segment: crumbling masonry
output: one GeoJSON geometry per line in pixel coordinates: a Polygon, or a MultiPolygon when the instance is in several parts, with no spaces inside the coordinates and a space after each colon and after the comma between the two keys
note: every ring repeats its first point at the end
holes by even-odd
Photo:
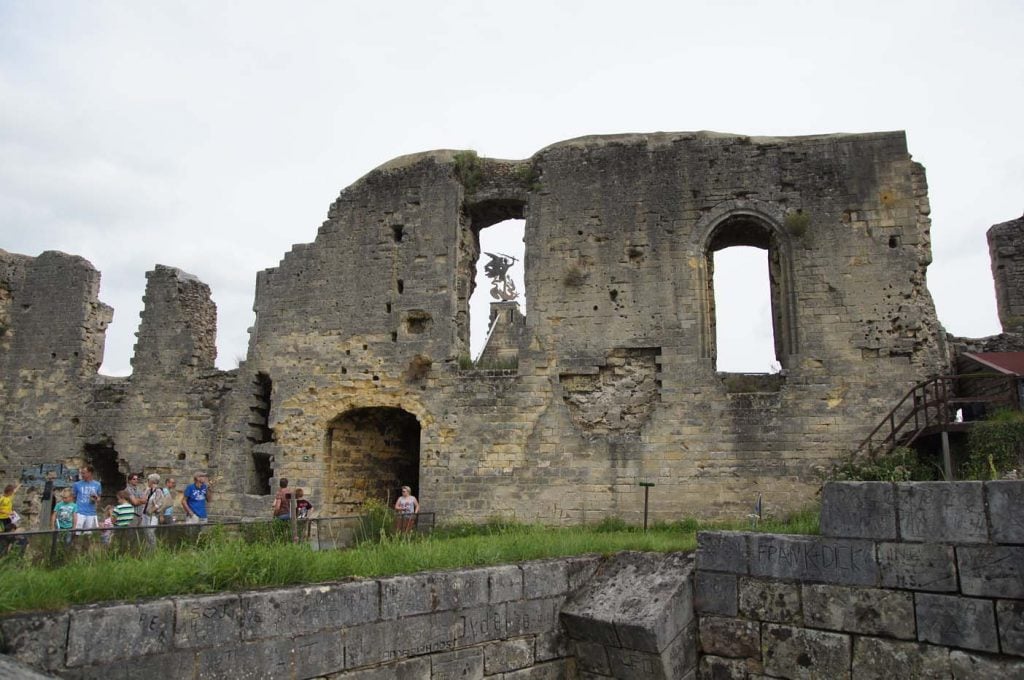
{"type": "MultiPolygon", "coordinates": [[[[49,251],[36,258],[0,253],[0,477],[11,479],[29,464],[93,462],[107,488],[116,488],[127,469],[187,475],[195,468],[209,468],[219,492],[215,510],[223,516],[265,516],[277,477],[307,489],[325,516],[355,511],[366,498],[393,499],[397,485],[411,484],[426,507],[449,519],[506,516],[558,524],[615,515],[635,520],[644,503],[637,481],[655,482],[650,504],[654,518],[744,513],[759,492],[773,511],[804,505],[819,486],[821,472],[851,450],[911,385],[947,370],[951,358],[924,279],[931,256],[925,170],[908,155],[903,132],[763,139],[706,132],[588,137],[555,144],[522,161],[486,159],[467,152],[437,151],[397,158],[342,191],[312,243],[294,246],[277,267],[258,274],[248,357],[236,371],[214,369],[215,310],[205,284],[163,265],[149,273],[131,377],[97,376],[110,309],[97,300],[99,273],[83,259],[49,251]],[[745,380],[716,372],[712,252],[739,244],[768,251],[776,356],[783,370],[775,379],[745,380]],[[525,218],[525,318],[512,303],[498,303],[492,352],[518,368],[492,371],[459,368],[469,349],[469,301],[482,230],[510,218],[525,218]]],[[[1000,316],[1011,327],[1024,315],[1017,278],[1019,224],[993,251],[1005,258],[1000,316]]]]}

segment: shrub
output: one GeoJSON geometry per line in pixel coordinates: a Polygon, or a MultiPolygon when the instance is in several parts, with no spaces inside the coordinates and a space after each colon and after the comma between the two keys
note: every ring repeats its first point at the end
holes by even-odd
{"type": "Polygon", "coordinates": [[[808,214],[799,209],[794,212],[788,213],[784,219],[784,225],[786,229],[792,236],[799,237],[803,236],[808,230],[810,223],[810,218],[808,214]]]}
{"type": "Polygon", "coordinates": [[[828,476],[830,480],[841,481],[888,481],[892,482],[913,481],[924,481],[937,479],[937,470],[931,465],[921,461],[914,450],[906,447],[897,447],[888,455],[860,460],[850,460],[834,468],[828,476]]]}
{"type": "Polygon", "coordinates": [[[463,185],[466,193],[471,194],[476,192],[482,179],[482,170],[477,152],[470,150],[457,152],[454,156],[455,168],[455,174],[463,185]]]}
{"type": "Polygon", "coordinates": [[[986,420],[975,424],[969,433],[966,458],[961,465],[959,471],[961,477],[967,479],[998,479],[1011,470],[1020,468],[1024,455],[1024,413],[1003,409],[994,413],[986,420]]]}

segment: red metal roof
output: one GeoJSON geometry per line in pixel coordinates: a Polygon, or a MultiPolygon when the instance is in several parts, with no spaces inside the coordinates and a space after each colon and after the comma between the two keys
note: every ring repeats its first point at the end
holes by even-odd
{"type": "Polygon", "coordinates": [[[966,357],[982,365],[1008,375],[1024,375],[1024,352],[999,352],[969,353],[965,352],[962,356],[966,357]]]}

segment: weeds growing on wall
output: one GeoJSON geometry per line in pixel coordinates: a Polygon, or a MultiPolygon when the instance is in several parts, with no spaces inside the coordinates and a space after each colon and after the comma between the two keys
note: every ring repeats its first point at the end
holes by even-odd
{"type": "Polygon", "coordinates": [[[1012,470],[1021,470],[1024,465],[1024,413],[1010,410],[999,410],[984,421],[974,424],[968,436],[967,455],[959,470],[960,476],[966,479],[999,479],[1012,470]]]}
{"type": "Polygon", "coordinates": [[[794,237],[802,237],[808,230],[810,223],[810,216],[799,209],[797,211],[788,213],[784,219],[784,225],[787,231],[794,237]]]}
{"type": "Polygon", "coordinates": [[[469,150],[457,152],[454,156],[455,168],[455,174],[463,185],[466,193],[471,194],[476,192],[482,180],[482,170],[478,155],[475,151],[469,150]]]}
{"type": "Polygon", "coordinates": [[[930,463],[921,460],[916,451],[906,447],[897,447],[887,455],[861,460],[850,460],[834,468],[827,478],[832,481],[883,481],[894,482],[917,481],[929,481],[941,479],[941,469],[930,463]]]}

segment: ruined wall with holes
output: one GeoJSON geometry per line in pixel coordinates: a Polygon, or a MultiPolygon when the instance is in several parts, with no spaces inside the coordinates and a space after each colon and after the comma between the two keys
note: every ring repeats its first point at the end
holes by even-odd
{"type": "MultiPolygon", "coordinates": [[[[358,490],[411,483],[425,506],[447,518],[483,519],[494,514],[553,522],[589,520],[613,514],[637,521],[644,503],[638,480],[655,482],[650,505],[655,518],[744,513],[759,492],[772,512],[803,505],[817,488],[820,473],[858,442],[912,384],[947,369],[947,346],[924,281],[930,253],[927,188],[922,167],[910,160],[903,132],[761,139],[712,133],[664,133],[583,138],[555,144],[522,161],[487,159],[468,152],[437,151],[402,157],[377,168],[341,192],[312,243],[293,246],[277,267],[259,273],[248,356],[235,373],[213,370],[212,306],[203,285],[168,267],[151,273],[132,378],[100,381],[59,416],[81,413],[78,439],[115,449],[121,461],[178,474],[209,466],[219,493],[215,509],[226,514],[266,515],[269,490],[282,475],[305,489],[326,515],[345,510],[358,490]],[[767,249],[780,377],[768,380],[716,373],[712,252],[738,244],[767,249]],[[467,370],[469,309],[481,230],[510,218],[525,218],[525,319],[501,339],[508,370],[467,370]],[[404,413],[420,427],[419,442],[376,453],[371,442],[389,439],[388,413],[404,413]],[[351,454],[408,467],[401,478],[355,479],[345,469],[375,470],[381,465],[352,466],[351,454]],[[339,432],[355,412],[373,413],[362,433],[339,432]],[[366,444],[361,454],[334,446],[335,435],[366,444]]],[[[20,451],[17,428],[40,429],[45,418],[11,418],[5,409],[4,452],[20,451]]],[[[99,328],[104,313],[93,292],[86,303],[74,328],[99,328]]],[[[19,308],[6,293],[0,302],[9,316],[19,308]]]]}

